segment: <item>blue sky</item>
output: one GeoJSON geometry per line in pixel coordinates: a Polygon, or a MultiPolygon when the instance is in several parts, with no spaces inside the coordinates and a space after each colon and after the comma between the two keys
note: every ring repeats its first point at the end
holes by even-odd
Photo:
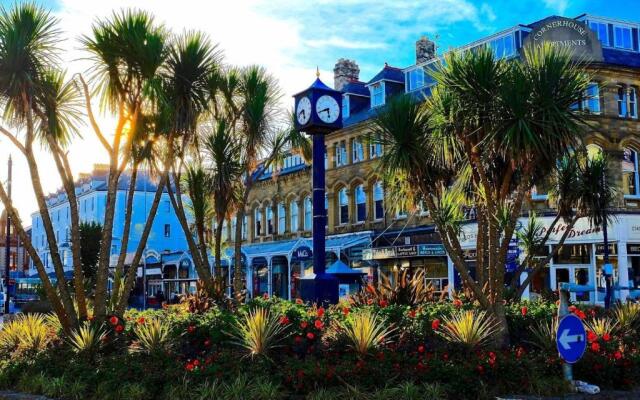
{"type": "MultiPolygon", "coordinates": [[[[158,20],[176,33],[187,29],[205,31],[223,52],[227,63],[237,65],[259,64],[265,66],[279,81],[282,88],[282,105],[287,108],[292,106],[291,95],[307,87],[315,78],[316,65],[320,68],[321,78],[330,86],[333,82],[333,67],[337,59],[343,57],[353,59],[361,66],[361,80],[370,80],[386,63],[405,68],[414,62],[414,44],[423,34],[435,39],[441,51],[462,45],[520,23],[527,24],[551,15],[574,17],[583,13],[640,21],[640,0],[477,0],[395,0],[379,1],[347,0],[139,0],[33,0],[51,9],[64,35],[60,44],[65,68],[69,74],[86,72],[87,65],[77,39],[81,34],[87,34],[96,18],[105,18],[116,9],[138,7],[152,12],[158,20]]],[[[70,151],[70,160],[75,173],[91,171],[93,163],[106,161],[106,156],[88,129],[82,140],[76,140],[70,151]]],[[[36,205],[27,179],[16,180],[14,193],[23,219],[28,220],[36,205]]],[[[45,190],[54,191],[61,185],[55,173],[55,166],[47,154],[39,157],[45,190]]],[[[5,161],[12,147],[0,138],[0,175],[3,179],[6,172],[5,161]]],[[[14,151],[16,177],[27,173],[27,168],[14,151]]],[[[105,114],[102,118],[103,131],[108,131],[114,120],[105,114]]],[[[11,7],[17,0],[0,0],[5,7],[11,7]]]]}

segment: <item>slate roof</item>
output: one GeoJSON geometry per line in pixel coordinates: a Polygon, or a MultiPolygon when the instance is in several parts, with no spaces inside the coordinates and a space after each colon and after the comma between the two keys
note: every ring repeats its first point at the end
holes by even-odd
{"type": "Polygon", "coordinates": [[[385,67],[369,81],[368,80],[367,85],[384,80],[396,81],[404,83],[404,74],[401,68],[394,67],[387,65],[385,65],[385,67]]]}
{"type": "Polygon", "coordinates": [[[640,68],[640,53],[620,50],[608,48],[603,48],[603,55],[605,64],[610,64],[638,68],[640,68]]]}
{"type": "Polygon", "coordinates": [[[358,81],[352,81],[343,87],[342,92],[345,94],[354,94],[363,96],[370,97],[370,92],[366,87],[364,82],[358,81]]]}

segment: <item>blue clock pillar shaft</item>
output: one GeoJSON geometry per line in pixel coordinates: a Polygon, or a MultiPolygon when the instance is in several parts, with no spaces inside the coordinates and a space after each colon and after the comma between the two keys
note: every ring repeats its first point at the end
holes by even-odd
{"type": "Polygon", "coordinates": [[[313,154],[312,161],[313,208],[313,270],[317,277],[324,275],[325,271],[326,253],[326,218],[327,220],[325,205],[325,153],[324,134],[317,133],[312,135],[313,140],[312,144],[313,146],[312,150],[313,154]]]}

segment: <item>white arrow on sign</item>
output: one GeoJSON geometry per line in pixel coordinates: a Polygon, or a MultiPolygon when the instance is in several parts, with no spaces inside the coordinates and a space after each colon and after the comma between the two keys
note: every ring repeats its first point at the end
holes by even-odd
{"type": "Polygon", "coordinates": [[[584,341],[584,335],[580,334],[572,335],[569,334],[570,330],[568,329],[564,329],[561,334],[559,340],[560,345],[562,346],[564,350],[569,350],[571,347],[571,343],[582,342],[584,341]]]}

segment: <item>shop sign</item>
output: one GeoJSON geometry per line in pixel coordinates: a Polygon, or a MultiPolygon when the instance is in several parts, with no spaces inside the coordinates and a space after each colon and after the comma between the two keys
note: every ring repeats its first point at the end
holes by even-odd
{"type": "MultiPolygon", "coordinates": [[[[597,243],[595,253],[596,251],[596,255],[604,255],[604,243],[597,243]]],[[[608,245],[609,251],[609,255],[617,255],[617,246],[613,243],[609,243],[608,245]]]]}
{"type": "Polygon", "coordinates": [[[384,259],[429,256],[446,256],[446,252],[443,245],[439,244],[421,244],[417,245],[409,245],[386,247],[381,247],[369,249],[363,249],[362,256],[362,260],[373,260],[384,259]]]}
{"type": "Polygon", "coordinates": [[[632,255],[640,255],[640,244],[627,244],[627,254],[632,255]]]}
{"type": "Polygon", "coordinates": [[[294,250],[294,255],[298,260],[303,261],[311,259],[313,255],[312,250],[307,246],[301,246],[294,250]]]}

